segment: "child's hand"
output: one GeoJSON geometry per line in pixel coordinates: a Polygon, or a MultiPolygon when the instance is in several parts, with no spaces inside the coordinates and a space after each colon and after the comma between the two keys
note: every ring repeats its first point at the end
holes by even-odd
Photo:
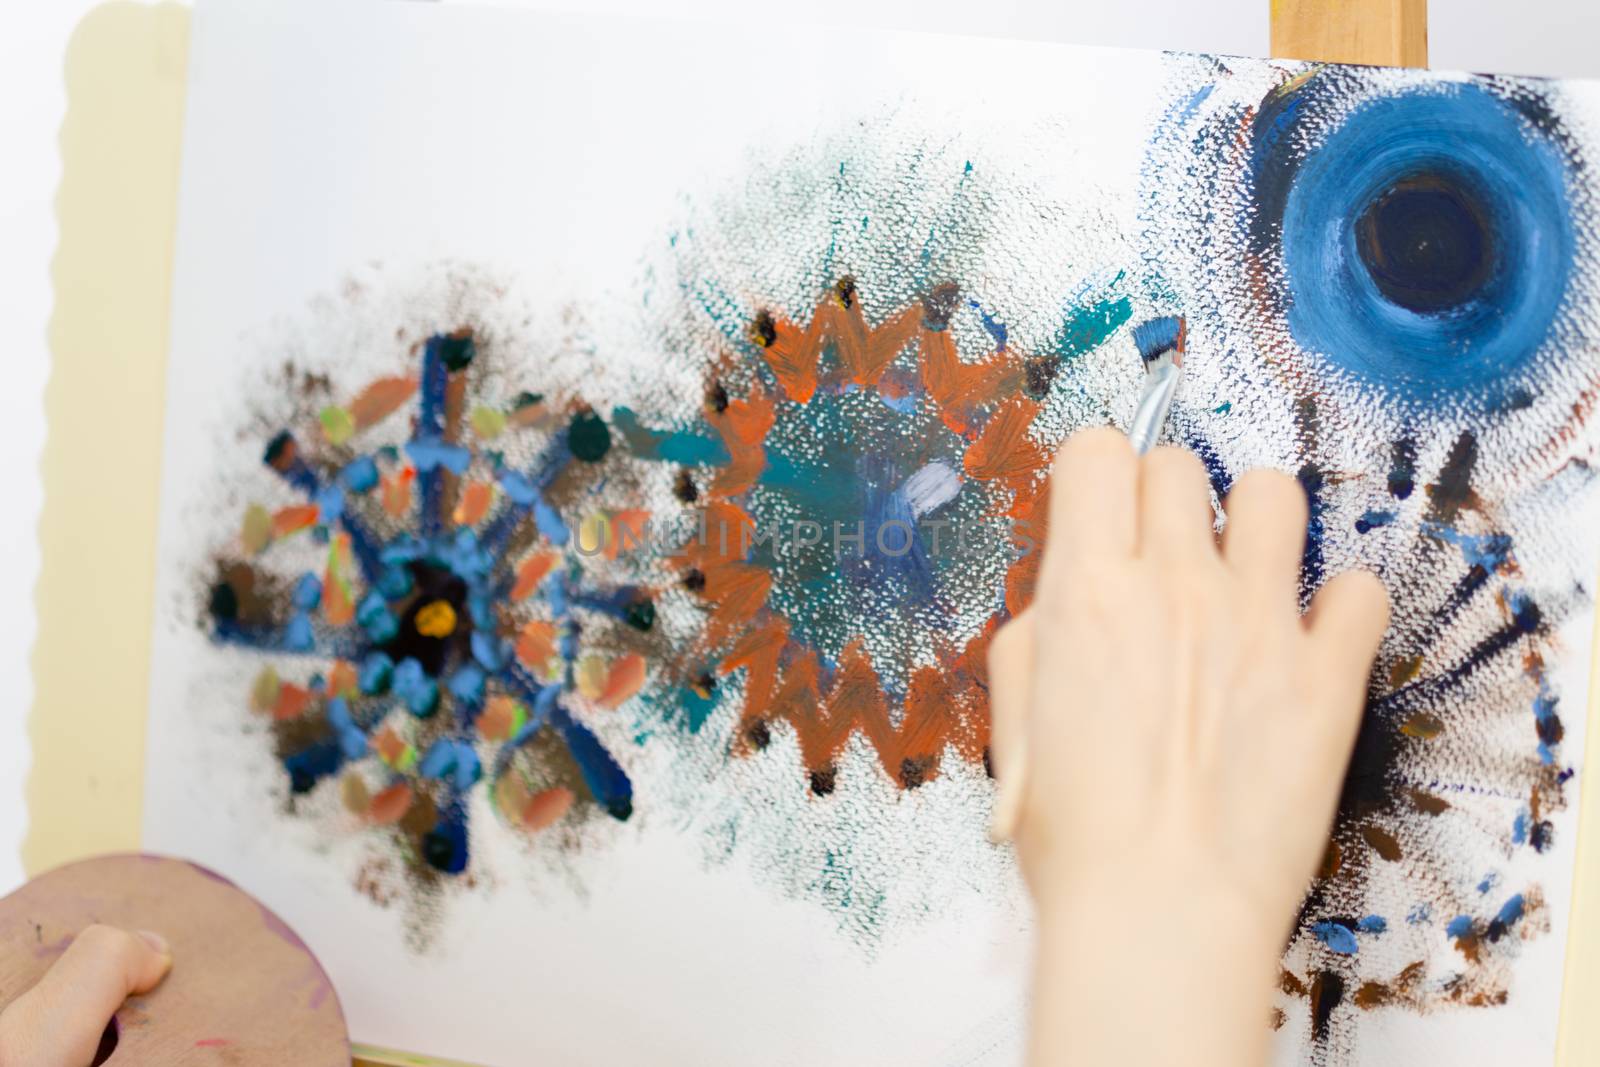
{"type": "Polygon", "coordinates": [[[173,963],[166,941],[151,933],[132,933],[112,926],[94,925],[83,930],[39,983],[0,1012],[0,1064],[4,1067],[84,1067],[93,1060],[109,1020],[127,997],[148,992],[160,983],[173,963]]]}
{"type": "Polygon", "coordinates": [[[1297,585],[1307,519],[1304,493],[1287,475],[1262,471],[1241,477],[1226,501],[1227,526],[1219,549],[1206,474],[1197,459],[1180,449],[1159,449],[1140,461],[1120,432],[1106,428],[1077,434],[1062,448],[1051,484],[1050,531],[1034,605],[997,635],[991,652],[994,752],[1001,791],[995,814],[999,836],[1014,835],[1047,941],[1054,929],[1084,937],[1083,923],[1156,922],[1167,939],[1192,939],[1197,952],[1224,946],[1263,978],[1258,1026],[1264,1033],[1265,981],[1323,851],[1361,714],[1371,665],[1388,617],[1384,587],[1365,571],[1340,575],[1321,589],[1304,619],[1298,612],[1297,585]]]}

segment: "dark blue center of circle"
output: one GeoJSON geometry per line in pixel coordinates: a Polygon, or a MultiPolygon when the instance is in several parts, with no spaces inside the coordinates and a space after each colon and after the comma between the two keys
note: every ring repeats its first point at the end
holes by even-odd
{"type": "Polygon", "coordinates": [[[1401,179],[1372,202],[1356,222],[1357,249],[1364,265],[1382,294],[1396,304],[1422,314],[1437,313],[1466,304],[1481,293],[1492,276],[1496,260],[1495,237],[1484,208],[1469,190],[1441,174],[1423,174],[1401,179]]]}

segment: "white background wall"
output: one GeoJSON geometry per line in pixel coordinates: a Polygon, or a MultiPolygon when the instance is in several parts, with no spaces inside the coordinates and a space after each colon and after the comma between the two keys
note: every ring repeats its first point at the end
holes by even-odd
{"type": "MultiPolygon", "coordinates": [[[[21,790],[28,758],[25,720],[32,697],[29,661],[35,628],[32,601],[38,562],[35,534],[41,499],[38,466],[45,435],[41,401],[50,366],[44,331],[52,303],[47,270],[56,240],[52,201],[59,171],[55,137],[65,106],[60,64],[73,26],[95,4],[87,0],[14,0],[0,10],[0,400],[0,894],[22,880],[16,853],[25,821],[21,790]]],[[[1268,47],[1267,0],[891,0],[521,0],[519,6],[573,11],[634,12],[724,20],[825,18],[858,25],[982,34],[1118,46],[1264,55],[1268,47]]],[[[1431,63],[1440,68],[1600,78],[1600,0],[1430,0],[1431,63]]]]}

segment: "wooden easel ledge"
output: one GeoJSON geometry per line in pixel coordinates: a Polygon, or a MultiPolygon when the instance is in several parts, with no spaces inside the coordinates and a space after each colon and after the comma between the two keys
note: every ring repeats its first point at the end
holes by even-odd
{"type": "Polygon", "coordinates": [[[1271,0],[1271,55],[1275,58],[1403,67],[1427,67],[1427,0],[1271,0]]]}

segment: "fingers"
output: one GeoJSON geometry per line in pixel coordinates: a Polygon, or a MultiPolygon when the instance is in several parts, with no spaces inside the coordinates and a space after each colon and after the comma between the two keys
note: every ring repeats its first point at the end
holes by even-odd
{"type": "Polygon", "coordinates": [[[991,721],[990,752],[998,788],[989,828],[990,841],[1000,844],[1012,837],[1020,820],[1026,774],[1026,721],[1035,656],[1032,612],[1024,612],[999,629],[990,644],[988,669],[991,721]]]}
{"type": "Polygon", "coordinates": [[[1187,450],[1163,446],[1154,450],[1144,457],[1139,479],[1138,553],[1142,556],[1165,557],[1180,559],[1202,559],[1215,557],[1216,545],[1209,479],[1199,459],[1187,450]]]}
{"type": "Polygon", "coordinates": [[[1383,584],[1371,572],[1352,570],[1338,575],[1326,583],[1314,597],[1306,620],[1310,635],[1334,670],[1347,676],[1353,685],[1365,685],[1389,619],[1389,600],[1383,584]]]}
{"type": "Polygon", "coordinates": [[[1112,427],[1099,427],[1078,432],[1068,439],[1057,455],[1050,483],[1049,525],[1051,533],[1043,566],[1055,569],[1066,559],[1124,557],[1132,554],[1136,537],[1136,491],[1138,462],[1124,433],[1112,427]]]}
{"type": "Polygon", "coordinates": [[[1299,578],[1309,516],[1305,491],[1294,478],[1274,470],[1251,470],[1237,480],[1226,498],[1225,511],[1227,518],[1222,547],[1224,559],[1262,598],[1287,604],[1291,609],[1297,605],[1299,578]]]}
{"type": "Polygon", "coordinates": [[[48,1065],[88,1063],[93,1059],[106,1024],[128,996],[148,992],[160,982],[173,964],[169,948],[157,934],[131,932],[104,925],[93,925],[82,931],[38,984],[9,1005],[0,1017],[0,1061],[10,1067],[44,1067],[48,1065]]]}

